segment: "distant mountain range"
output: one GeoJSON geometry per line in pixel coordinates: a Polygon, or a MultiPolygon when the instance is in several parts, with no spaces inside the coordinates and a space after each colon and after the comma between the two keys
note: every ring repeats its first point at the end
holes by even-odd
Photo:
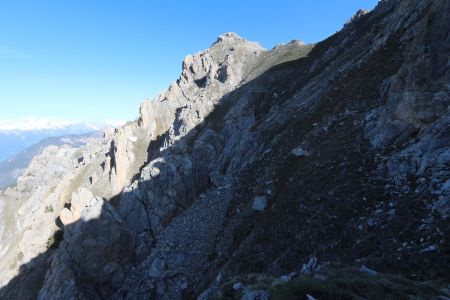
{"type": "Polygon", "coordinates": [[[77,147],[85,144],[89,138],[97,137],[101,137],[105,128],[114,126],[118,124],[109,123],[90,123],[74,122],[41,118],[30,118],[16,121],[0,121],[0,189],[16,183],[17,178],[21,176],[33,157],[40,154],[44,148],[50,145],[61,145],[66,144],[77,147]]]}
{"type": "Polygon", "coordinates": [[[43,118],[25,118],[27,119],[15,120],[8,120],[0,121],[0,132],[5,133],[14,133],[26,131],[57,131],[61,130],[78,131],[87,131],[98,130],[104,126],[104,124],[89,123],[66,121],[68,120],[58,120],[43,118]]]}
{"type": "Polygon", "coordinates": [[[86,123],[55,120],[40,118],[30,118],[17,121],[0,121],[0,162],[9,159],[23,150],[49,137],[60,137],[70,135],[77,135],[101,131],[107,127],[118,125],[120,123],[86,123]]]}

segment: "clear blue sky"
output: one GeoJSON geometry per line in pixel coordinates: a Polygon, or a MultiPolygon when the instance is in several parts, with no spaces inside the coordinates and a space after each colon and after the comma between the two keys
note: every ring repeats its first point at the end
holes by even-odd
{"type": "Polygon", "coordinates": [[[272,48],[275,44],[297,39],[307,42],[317,42],[336,32],[360,8],[372,9],[378,0],[291,0],[255,1],[233,0],[224,1],[100,0],[38,0],[0,0],[0,120],[28,117],[42,117],[86,121],[129,120],[137,117],[139,104],[146,98],[151,98],[179,76],[182,59],[188,54],[194,53],[211,45],[221,33],[232,31],[247,39],[260,42],[265,48],[272,48]]]}

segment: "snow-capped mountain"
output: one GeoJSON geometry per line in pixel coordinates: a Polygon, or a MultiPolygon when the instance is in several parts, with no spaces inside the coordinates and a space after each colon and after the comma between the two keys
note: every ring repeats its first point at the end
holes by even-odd
{"type": "Polygon", "coordinates": [[[8,120],[0,121],[0,161],[2,161],[10,158],[24,149],[48,137],[57,137],[66,135],[83,134],[102,130],[108,127],[114,127],[120,125],[120,122],[89,123],[68,121],[64,120],[58,120],[42,118],[26,118],[28,119],[14,120],[8,120]]]}
{"type": "Polygon", "coordinates": [[[88,123],[84,122],[77,122],[65,120],[61,120],[42,118],[25,118],[27,119],[13,120],[0,120],[0,133],[13,133],[27,131],[57,131],[61,130],[70,131],[92,131],[99,130],[105,127],[110,125],[114,126],[120,124],[120,122],[88,123]]]}

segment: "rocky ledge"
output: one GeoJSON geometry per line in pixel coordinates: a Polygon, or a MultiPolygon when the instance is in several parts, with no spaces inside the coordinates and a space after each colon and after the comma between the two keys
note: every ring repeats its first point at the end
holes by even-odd
{"type": "Polygon", "coordinates": [[[139,118],[105,134],[104,139],[75,150],[59,149],[70,153],[53,156],[57,175],[48,177],[49,167],[38,168],[44,182],[19,181],[18,189],[23,190],[17,210],[33,207],[25,226],[21,218],[7,220],[17,233],[7,246],[10,254],[1,262],[15,272],[1,271],[3,298],[76,299],[210,299],[216,297],[263,299],[285,295],[329,299],[329,287],[340,287],[344,296],[373,298],[371,283],[385,288],[389,297],[414,295],[407,287],[413,287],[424,297],[448,297],[449,260],[450,158],[450,81],[449,54],[450,2],[437,0],[385,0],[370,12],[359,11],[338,33],[315,45],[292,42],[267,50],[232,33],[224,34],[210,48],[184,59],[180,78],[156,98],[141,105],[139,118]],[[307,275],[302,268],[312,262],[330,267],[307,275]],[[348,285],[344,287],[331,274],[340,274],[348,285]],[[42,230],[43,223],[52,225],[50,230],[42,230]]]}

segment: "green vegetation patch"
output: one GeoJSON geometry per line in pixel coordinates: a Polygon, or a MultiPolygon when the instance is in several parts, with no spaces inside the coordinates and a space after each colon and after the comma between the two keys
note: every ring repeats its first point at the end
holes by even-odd
{"type": "Polygon", "coordinates": [[[439,283],[433,282],[420,282],[407,279],[398,275],[386,274],[379,273],[374,275],[369,274],[355,267],[341,267],[331,266],[312,275],[300,275],[286,282],[283,281],[278,278],[260,274],[250,274],[246,276],[240,276],[229,279],[224,283],[214,299],[240,299],[246,290],[264,290],[269,292],[271,296],[270,299],[278,300],[295,299],[307,299],[307,295],[322,300],[341,300],[384,299],[388,300],[415,299],[431,299],[436,296],[446,296],[443,290],[439,289],[439,283]],[[239,282],[242,286],[237,290],[232,286],[239,282]]]}
{"type": "Polygon", "coordinates": [[[52,205],[48,205],[47,207],[46,205],[44,212],[47,213],[53,213],[54,211],[53,207],[52,205]]]}
{"type": "Polygon", "coordinates": [[[54,232],[54,233],[47,241],[47,249],[54,249],[58,248],[59,245],[63,239],[64,233],[64,231],[60,229],[54,232]]]}

